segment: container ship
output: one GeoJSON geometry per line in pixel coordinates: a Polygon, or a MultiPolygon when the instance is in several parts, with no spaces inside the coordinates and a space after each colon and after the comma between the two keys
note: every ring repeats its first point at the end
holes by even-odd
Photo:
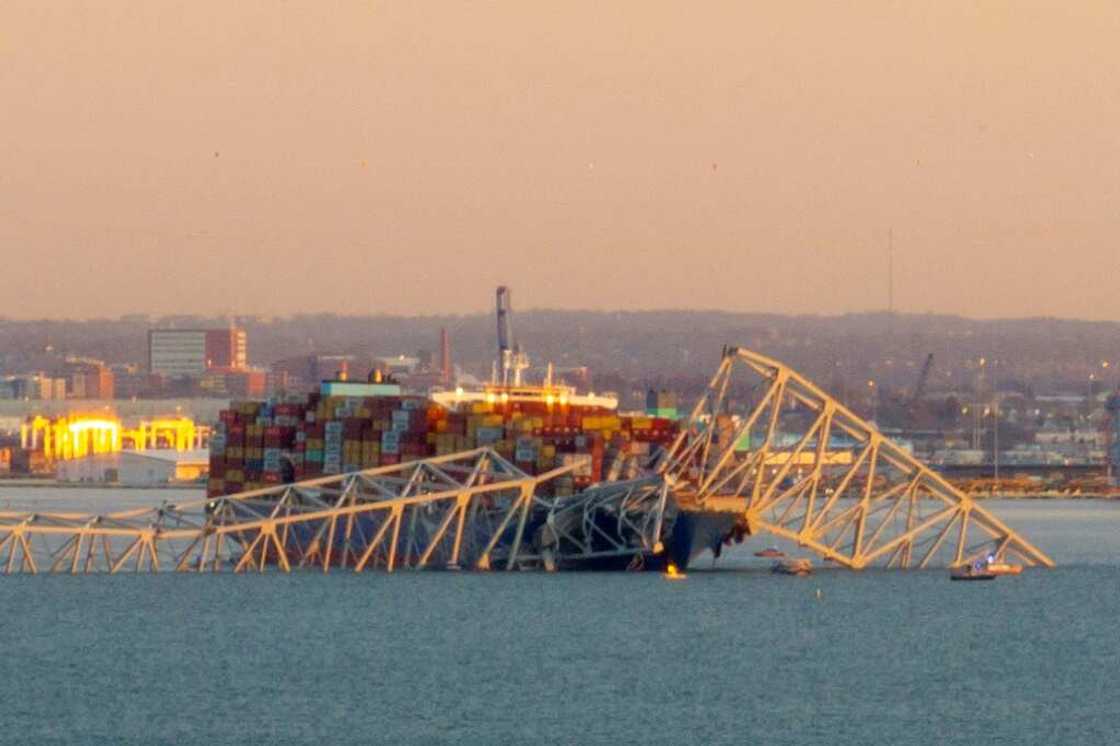
{"type": "Polygon", "coordinates": [[[616,395],[581,393],[574,388],[552,380],[551,367],[539,385],[522,380],[529,361],[513,340],[509,289],[502,287],[497,290],[498,354],[490,383],[471,389],[437,390],[425,395],[407,395],[396,381],[375,371],[364,382],[345,379],[323,381],[318,391],[300,395],[285,395],[268,400],[235,402],[222,413],[211,437],[208,495],[216,496],[389,465],[488,446],[528,474],[538,475],[560,466],[579,464],[573,475],[552,483],[556,496],[570,494],[598,482],[634,477],[642,465],[672,443],[678,432],[673,396],[651,392],[645,412],[620,414],[616,395]]]}

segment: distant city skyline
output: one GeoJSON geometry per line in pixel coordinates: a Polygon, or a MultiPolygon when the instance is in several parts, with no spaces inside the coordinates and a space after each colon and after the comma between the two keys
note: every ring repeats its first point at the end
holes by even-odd
{"type": "Polygon", "coordinates": [[[0,257],[0,316],[19,319],[116,317],[124,314],[477,313],[489,311],[496,284],[512,285],[514,308],[621,310],[680,308],[833,315],[888,307],[887,231],[893,231],[894,309],[971,316],[1119,319],[1120,96],[1113,82],[1119,65],[1120,7],[1104,2],[765,4],[571,3],[556,7],[510,2],[475,4],[319,3],[84,3],[15,0],[0,7],[0,257]]]}

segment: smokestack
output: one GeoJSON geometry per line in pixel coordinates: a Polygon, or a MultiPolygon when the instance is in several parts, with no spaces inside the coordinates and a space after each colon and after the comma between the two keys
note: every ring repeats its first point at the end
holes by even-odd
{"type": "Polygon", "coordinates": [[[440,361],[441,383],[446,386],[451,384],[452,370],[451,355],[449,337],[446,328],[441,328],[440,337],[440,361]]]}

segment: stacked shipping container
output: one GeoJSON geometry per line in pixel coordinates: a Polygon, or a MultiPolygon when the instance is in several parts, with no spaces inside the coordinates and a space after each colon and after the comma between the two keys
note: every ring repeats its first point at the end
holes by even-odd
{"type": "Polygon", "coordinates": [[[237,402],[222,413],[211,440],[209,495],[229,494],[273,485],[388,465],[488,446],[529,474],[540,474],[561,466],[581,463],[574,477],[558,480],[555,488],[563,494],[601,480],[632,477],[636,460],[646,458],[676,437],[676,423],[668,418],[619,415],[611,410],[540,403],[474,403],[459,410],[449,410],[419,396],[344,397],[313,394],[304,398],[237,402]]]}

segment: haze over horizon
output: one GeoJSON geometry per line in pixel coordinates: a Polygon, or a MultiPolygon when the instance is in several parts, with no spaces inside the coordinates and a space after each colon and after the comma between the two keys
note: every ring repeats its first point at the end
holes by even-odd
{"type": "Polygon", "coordinates": [[[887,307],[887,229],[893,229],[895,309],[989,318],[1120,319],[1117,240],[1120,220],[1120,46],[1120,5],[1088,1],[1057,7],[1037,2],[862,3],[744,8],[737,4],[571,3],[555,8],[532,3],[442,4],[267,2],[14,2],[0,7],[0,187],[1,317],[91,318],[125,314],[468,313],[489,311],[495,284],[512,285],[515,308],[618,310],[696,308],[751,312],[841,314],[887,307]]]}

